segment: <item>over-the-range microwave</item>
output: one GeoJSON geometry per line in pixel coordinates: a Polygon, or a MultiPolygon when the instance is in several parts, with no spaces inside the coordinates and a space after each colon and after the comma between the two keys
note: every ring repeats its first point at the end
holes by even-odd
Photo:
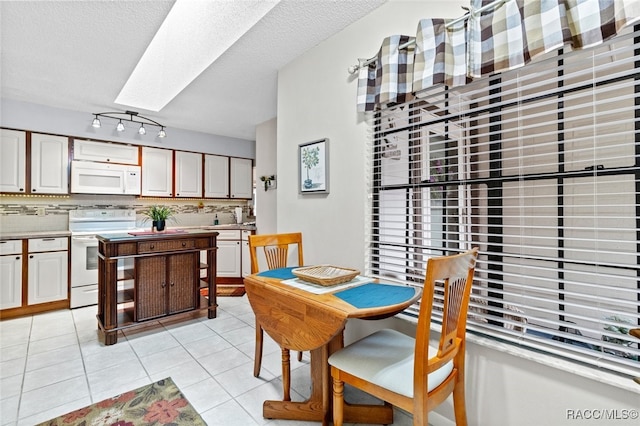
{"type": "Polygon", "coordinates": [[[74,160],[71,165],[71,193],[77,193],[127,195],[139,195],[141,192],[141,167],[137,166],[74,160]]]}

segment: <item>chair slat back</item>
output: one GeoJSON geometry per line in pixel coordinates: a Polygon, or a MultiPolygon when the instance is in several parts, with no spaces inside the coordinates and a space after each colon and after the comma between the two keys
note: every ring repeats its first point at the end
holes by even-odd
{"type": "Polygon", "coordinates": [[[283,234],[273,234],[249,235],[249,249],[251,261],[251,274],[259,273],[259,265],[257,252],[257,248],[263,248],[265,258],[268,270],[274,269],[288,266],[289,248],[297,247],[298,259],[298,266],[303,266],[302,233],[285,233],[283,234]]]}
{"type": "Polygon", "coordinates": [[[463,347],[465,339],[467,311],[472,287],[478,248],[456,255],[432,258],[428,259],[423,294],[421,301],[416,336],[415,376],[413,380],[423,380],[426,384],[426,375],[453,359],[458,355],[463,347]],[[434,296],[438,292],[443,295],[443,312],[437,356],[429,360],[428,352],[434,296]]]}

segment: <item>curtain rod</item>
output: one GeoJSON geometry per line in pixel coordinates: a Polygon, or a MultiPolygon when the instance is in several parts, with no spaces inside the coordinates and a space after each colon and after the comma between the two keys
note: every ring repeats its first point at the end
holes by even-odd
{"type": "MultiPolygon", "coordinates": [[[[366,60],[360,64],[349,66],[347,70],[349,74],[353,74],[357,72],[360,68],[367,66],[377,60],[377,56],[375,56],[366,60]]],[[[477,14],[498,6],[507,1],[508,0],[496,0],[480,8],[473,12],[477,14]]],[[[469,18],[472,12],[470,11],[458,18],[457,18],[452,21],[445,24],[445,28],[448,28],[456,24],[469,18]]],[[[413,40],[402,44],[397,48],[400,50],[404,49],[414,44],[415,44],[415,40],[413,40]]],[[[463,7],[463,9],[468,10],[468,9],[463,7]]]]}

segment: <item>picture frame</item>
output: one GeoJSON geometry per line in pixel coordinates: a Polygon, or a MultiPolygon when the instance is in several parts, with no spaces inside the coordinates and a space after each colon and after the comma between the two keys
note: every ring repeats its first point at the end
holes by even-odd
{"type": "Polygon", "coordinates": [[[305,143],[298,145],[298,172],[299,193],[304,195],[313,194],[329,194],[329,139],[326,138],[305,143]]]}

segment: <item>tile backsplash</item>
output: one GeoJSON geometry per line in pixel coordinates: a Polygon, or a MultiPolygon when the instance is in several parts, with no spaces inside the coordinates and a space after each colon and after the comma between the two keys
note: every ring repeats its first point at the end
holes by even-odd
{"type": "Polygon", "coordinates": [[[144,227],[142,212],[151,205],[158,204],[169,206],[176,212],[174,221],[170,222],[167,226],[191,226],[212,225],[216,214],[220,224],[234,223],[234,211],[236,207],[242,207],[245,221],[253,220],[250,200],[188,200],[143,198],[120,196],[104,196],[78,195],[55,197],[45,197],[8,196],[4,195],[0,197],[0,232],[6,233],[10,232],[51,231],[68,230],[68,211],[79,209],[135,209],[140,227],[144,227]]]}

